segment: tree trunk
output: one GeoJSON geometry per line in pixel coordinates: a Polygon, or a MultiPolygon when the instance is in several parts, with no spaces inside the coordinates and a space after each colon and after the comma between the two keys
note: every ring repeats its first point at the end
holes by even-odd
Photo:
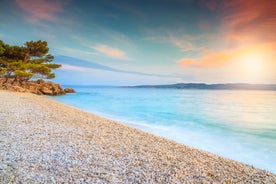
{"type": "Polygon", "coordinates": [[[26,55],[24,57],[23,63],[26,64],[30,57],[29,58],[29,53],[26,53],[26,55]]]}

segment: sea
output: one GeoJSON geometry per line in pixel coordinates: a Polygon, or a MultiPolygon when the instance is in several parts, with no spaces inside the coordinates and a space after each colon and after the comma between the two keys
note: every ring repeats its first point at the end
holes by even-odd
{"type": "Polygon", "coordinates": [[[173,140],[179,143],[185,144],[195,148],[213,153],[237,161],[276,173],[276,91],[232,90],[204,90],[182,89],[133,88],[113,87],[86,86],[69,86],[75,89],[78,93],[54,97],[48,97],[55,100],[78,108],[137,128],[150,133],[173,140]]]}

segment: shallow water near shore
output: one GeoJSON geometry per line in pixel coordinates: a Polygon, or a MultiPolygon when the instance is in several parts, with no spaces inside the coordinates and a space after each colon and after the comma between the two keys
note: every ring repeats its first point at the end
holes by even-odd
{"type": "Polygon", "coordinates": [[[228,90],[190,90],[168,89],[144,89],[128,88],[106,87],[83,87],[69,86],[74,88],[77,92],[76,94],[68,94],[64,96],[49,97],[65,104],[71,105],[84,110],[133,126],[156,135],[168,138],[175,141],[228,158],[242,162],[263,169],[276,173],[276,99],[276,91],[250,91],[228,90]]]}

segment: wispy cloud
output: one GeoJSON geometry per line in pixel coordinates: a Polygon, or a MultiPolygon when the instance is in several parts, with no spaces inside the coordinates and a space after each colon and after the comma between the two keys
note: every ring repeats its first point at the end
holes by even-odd
{"type": "Polygon", "coordinates": [[[170,44],[178,48],[182,51],[184,52],[187,51],[191,51],[198,50],[198,48],[194,42],[195,42],[195,37],[193,37],[187,34],[181,36],[168,32],[167,33],[158,35],[150,36],[145,37],[145,40],[151,41],[155,42],[160,43],[170,44]]]}
{"type": "Polygon", "coordinates": [[[224,50],[217,52],[219,51],[215,51],[205,50],[204,52],[204,56],[197,58],[185,58],[178,61],[179,64],[186,67],[193,67],[208,68],[219,67],[224,66],[229,63],[229,59],[230,60],[234,57],[233,55],[233,51],[231,52],[224,50]]]}
{"type": "Polygon", "coordinates": [[[243,41],[259,40],[257,41],[264,40],[276,40],[276,0],[267,0],[263,1],[257,0],[230,0],[232,1],[224,0],[202,0],[201,3],[211,11],[216,11],[221,14],[222,18],[222,29],[227,35],[228,40],[237,41],[243,41]]]}
{"type": "Polygon", "coordinates": [[[244,37],[248,37],[248,35],[252,37],[257,37],[260,39],[276,40],[276,1],[272,0],[261,1],[257,0],[251,0],[247,1],[239,0],[234,0],[232,1],[226,1],[223,8],[225,12],[224,22],[228,29],[229,29],[229,33],[232,37],[231,38],[243,39],[244,37]]]}
{"type": "Polygon", "coordinates": [[[188,51],[197,50],[197,49],[196,45],[195,45],[192,37],[188,35],[182,36],[183,37],[178,37],[172,34],[168,34],[168,35],[165,39],[170,43],[181,49],[181,51],[188,51]]]}
{"type": "Polygon", "coordinates": [[[241,66],[243,63],[248,65],[255,60],[259,60],[263,66],[270,66],[275,65],[276,57],[274,53],[274,48],[276,47],[276,43],[274,42],[270,42],[272,43],[266,43],[259,45],[251,45],[238,47],[230,50],[228,49],[224,49],[217,51],[207,50],[203,50],[204,55],[202,57],[196,58],[185,58],[178,61],[179,64],[186,67],[212,68],[216,68],[230,66],[241,66]]]}
{"type": "Polygon", "coordinates": [[[120,73],[138,75],[143,76],[147,76],[165,78],[180,78],[180,76],[179,75],[171,74],[173,75],[165,74],[153,74],[135,71],[124,70],[118,69],[104,65],[96,63],[89,61],[79,59],[65,56],[57,56],[56,58],[62,65],[61,71],[62,70],[68,70],[78,72],[90,72],[94,70],[98,70],[105,71],[120,73]]]}
{"type": "Polygon", "coordinates": [[[103,44],[98,44],[100,45],[92,46],[90,47],[92,48],[100,53],[101,53],[107,56],[112,58],[124,60],[127,59],[127,55],[123,51],[116,48],[111,47],[103,44]]]}
{"type": "Polygon", "coordinates": [[[65,64],[62,64],[62,65],[61,69],[64,70],[72,71],[77,72],[89,72],[93,70],[94,69],[83,67],[77,66],[65,64]]]}
{"type": "Polygon", "coordinates": [[[97,53],[95,52],[90,51],[86,51],[78,49],[66,47],[57,47],[59,48],[54,48],[61,51],[65,54],[70,54],[74,53],[80,55],[97,55],[97,53]]]}
{"type": "Polygon", "coordinates": [[[109,45],[105,44],[104,44],[100,42],[97,44],[95,44],[91,41],[94,39],[87,39],[87,38],[77,34],[74,34],[71,38],[75,41],[82,45],[86,50],[90,50],[92,49],[93,53],[95,53],[99,55],[103,55],[113,59],[122,60],[132,61],[132,58],[130,58],[125,50],[126,49],[133,50],[137,47],[136,46],[127,36],[121,33],[103,28],[99,26],[95,25],[96,26],[97,26],[98,32],[103,35],[103,37],[107,39],[109,44],[111,44],[109,45]],[[110,45],[116,45],[120,45],[120,49],[115,47],[111,46],[110,45]]]}
{"type": "Polygon", "coordinates": [[[65,1],[61,1],[43,0],[15,0],[16,4],[26,13],[25,18],[28,22],[33,23],[35,23],[41,21],[41,20],[52,21],[54,22],[58,20],[58,18],[57,14],[63,11],[63,6],[65,1]]]}
{"type": "Polygon", "coordinates": [[[207,8],[212,11],[219,11],[222,15],[222,23],[220,27],[220,36],[218,36],[220,40],[220,48],[211,48],[201,50],[202,56],[194,58],[184,58],[178,61],[179,64],[185,67],[214,68],[230,66],[241,63],[248,56],[252,58],[260,56],[264,65],[273,66],[273,61],[275,64],[276,58],[275,52],[276,48],[276,1],[270,0],[265,1],[253,0],[245,1],[241,0],[223,1],[213,0],[202,1],[207,8]]]}

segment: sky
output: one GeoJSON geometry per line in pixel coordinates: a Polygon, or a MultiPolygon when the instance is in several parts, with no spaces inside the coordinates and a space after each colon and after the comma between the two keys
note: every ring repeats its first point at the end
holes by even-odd
{"type": "Polygon", "coordinates": [[[44,40],[48,42],[51,54],[55,56],[54,62],[62,64],[62,68],[55,70],[56,76],[54,81],[62,84],[81,85],[119,85],[168,84],[186,82],[221,83],[260,83],[269,84],[276,83],[276,0],[271,0],[0,0],[0,40],[11,45],[24,45],[25,41],[36,40],[44,40]]]}

